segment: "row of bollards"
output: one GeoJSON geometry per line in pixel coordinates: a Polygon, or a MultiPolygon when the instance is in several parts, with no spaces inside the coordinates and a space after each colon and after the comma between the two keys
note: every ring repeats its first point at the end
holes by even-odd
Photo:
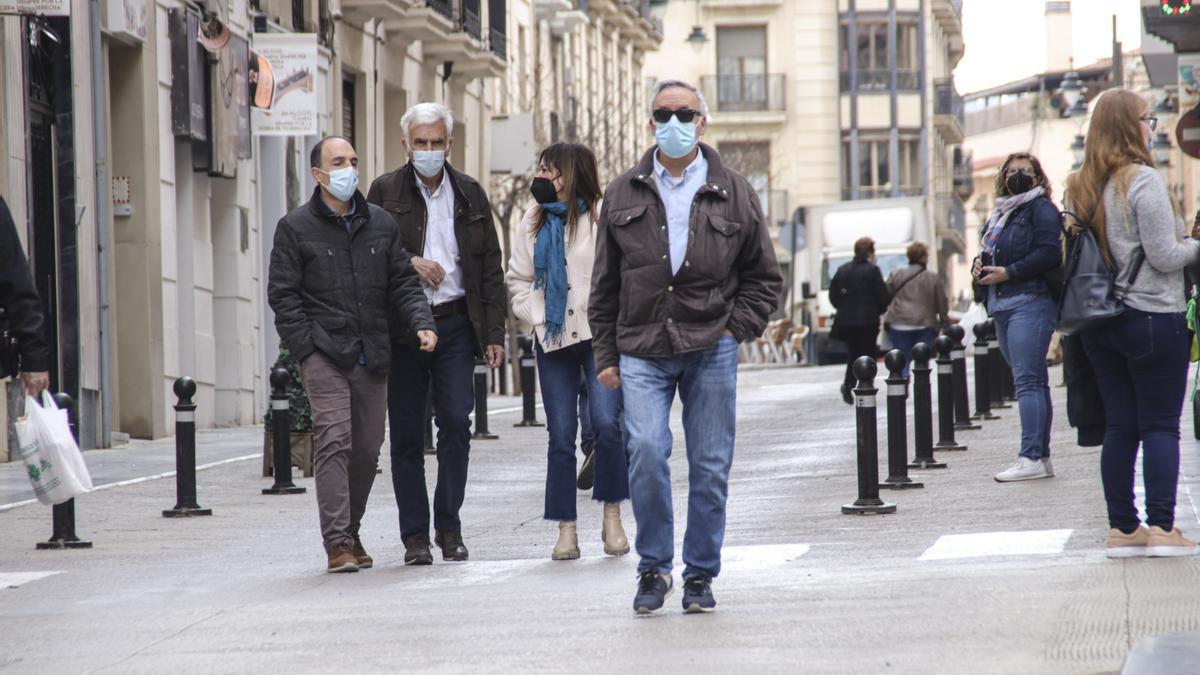
{"type": "Polygon", "coordinates": [[[965,451],[967,446],[958,442],[955,436],[957,431],[980,429],[981,425],[971,423],[1000,419],[990,410],[1009,406],[1006,402],[1006,390],[1011,393],[1011,371],[1000,352],[994,321],[988,320],[974,325],[975,415],[971,417],[963,327],[955,325],[933,341],[933,350],[925,343],[916,344],[912,351],[914,427],[914,460],[908,463],[907,425],[908,378],[903,375],[906,359],[902,351],[893,348],[883,360],[888,371],[886,401],[888,477],[882,483],[878,479],[878,443],[875,376],[878,370],[875,359],[865,355],[854,362],[852,370],[858,384],[853,390],[855,401],[858,475],[858,500],[842,507],[842,513],[862,515],[895,513],[896,505],[880,499],[880,489],[913,489],[925,487],[908,476],[907,469],[945,469],[948,465],[935,459],[934,450],[965,451]],[[936,350],[938,414],[938,443],[933,443],[932,401],[930,360],[936,350]]]}

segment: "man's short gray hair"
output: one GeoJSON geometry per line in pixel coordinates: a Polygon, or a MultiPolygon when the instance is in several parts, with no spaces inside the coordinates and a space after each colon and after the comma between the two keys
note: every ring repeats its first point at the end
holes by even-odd
{"type": "Polygon", "coordinates": [[[454,129],[454,122],[452,113],[447,107],[441,104],[432,102],[422,102],[414,105],[405,112],[400,121],[403,136],[405,140],[410,140],[410,130],[413,125],[420,125],[431,124],[441,121],[445,126],[448,137],[452,136],[454,129]]]}
{"type": "Polygon", "coordinates": [[[693,93],[699,102],[700,112],[702,117],[707,118],[709,114],[709,108],[703,95],[696,87],[689,83],[681,80],[671,79],[657,81],[653,88],[647,104],[649,114],[653,116],[654,102],[658,95],[666,89],[676,87],[683,88],[693,93]]]}

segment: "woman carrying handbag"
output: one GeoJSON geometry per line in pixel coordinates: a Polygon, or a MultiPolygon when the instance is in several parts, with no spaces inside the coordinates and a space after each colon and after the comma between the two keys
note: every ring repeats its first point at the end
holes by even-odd
{"type": "Polygon", "coordinates": [[[1080,334],[1098,383],[1106,420],[1101,460],[1101,473],[1110,527],[1106,555],[1115,558],[1140,556],[1167,557],[1195,555],[1198,547],[1173,526],[1180,455],[1180,416],[1187,382],[1189,343],[1185,316],[1184,269],[1197,260],[1197,243],[1185,236],[1185,225],[1147,148],[1158,119],[1148,114],[1148,104],[1134,93],[1119,89],[1106,92],[1095,106],[1086,140],[1084,163],[1079,171],[1068,178],[1065,200],[1069,210],[1086,218],[1080,226],[1089,227],[1112,271],[1123,309],[1113,318],[1080,334]],[[1143,454],[1147,530],[1142,526],[1135,502],[1134,486],[1139,444],[1143,454]]]}

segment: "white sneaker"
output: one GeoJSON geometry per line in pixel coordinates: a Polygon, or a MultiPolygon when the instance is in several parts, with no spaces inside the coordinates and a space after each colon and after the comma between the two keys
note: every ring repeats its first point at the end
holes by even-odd
{"type": "Polygon", "coordinates": [[[1029,459],[1025,457],[1019,457],[1017,462],[1005,470],[995,475],[994,479],[998,482],[1010,482],[1045,478],[1050,477],[1042,461],[1029,459]]]}
{"type": "Polygon", "coordinates": [[[1047,477],[1054,477],[1055,473],[1051,461],[1049,457],[1045,457],[1041,460],[1047,477]]]}

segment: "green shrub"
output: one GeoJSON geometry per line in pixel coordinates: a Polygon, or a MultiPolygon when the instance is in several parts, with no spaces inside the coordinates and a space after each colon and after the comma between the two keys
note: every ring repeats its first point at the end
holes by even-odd
{"type": "MultiPolygon", "coordinates": [[[[301,381],[299,363],[292,358],[286,347],[281,346],[279,355],[272,369],[281,368],[286,369],[290,377],[288,388],[288,394],[291,417],[291,433],[312,433],[312,416],[311,405],[301,381]]],[[[268,402],[268,409],[264,418],[264,422],[268,431],[272,428],[272,418],[270,406],[268,402]]],[[[267,384],[270,389],[269,373],[267,384]]]]}

